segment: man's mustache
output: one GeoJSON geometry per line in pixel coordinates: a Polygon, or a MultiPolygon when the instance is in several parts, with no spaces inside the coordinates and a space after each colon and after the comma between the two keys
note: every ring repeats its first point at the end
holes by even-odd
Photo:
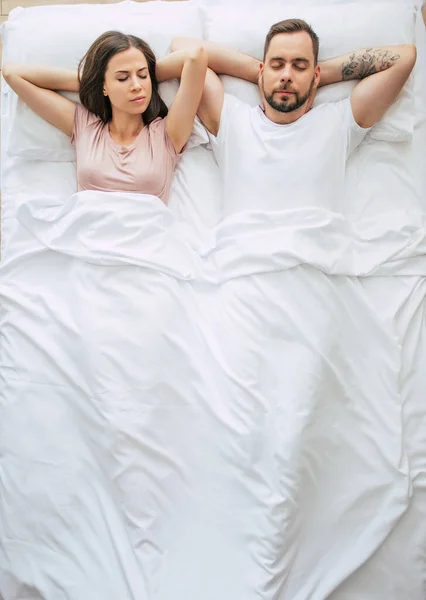
{"type": "Polygon", "coordinates": [[[279,91],[285,91],[295,93],[295,90],[294,90],[290,87],[287,85],[283,85],[285,86],[281,86],[275,90],[276,92],[279,91]]]}

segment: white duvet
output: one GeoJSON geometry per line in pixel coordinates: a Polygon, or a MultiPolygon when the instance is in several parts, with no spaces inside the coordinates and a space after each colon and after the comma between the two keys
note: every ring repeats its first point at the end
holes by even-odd
{"type": "MultiPolygon", "coordinates": [[[[321,211],[283,211],[274,217],[246,213],[223,223],[201,239],[152,196],[83,192],[62,203],[50,198],[34,198],[20,205],[17,226],[9,245],[19,249],[19,260],[11,250],[2,266],[1,291],[3,301],[1,378],[0,463],[0,589],[6,599],[126,600],[234,600],[383,599],[422,599],[418,565],[410,563],[403,582],[404,597],[396,593],[394,572],[403,561],[391,555],[375,574],[372,596],[357,593],[351,579],[367,568],[412,506],[412,480],[403,431],[403,390],[400,341],[390,318],[378,314],[356,275],[375,271],[414,278],[425,274],[419,256],[426,244],[422,220],[400,228],[401,214],[390,215],[379,223],[361,222],[356,229],[341,217],[321,211]]],[[[410,548],[418,552],[423,531],[410,527],[410,548]]]]}
{"type": "MultiPolygon", "coordinates": [[[[10,91],[2,90],[2,264],[0,270],[0,597],[4,600],[426,600],[426,237],[425,30],[419,14],[416,23],[417,64],[413,87],[414,109],[390,113],[379,129],[354,152],[347,165],[346,192],[336,213],[319,210],[241,213],[221,222],[220,178],[211,152],[199,138],[184,155],[175,173],[168,210],[153,196],[93,193],[75,194],[75,167],[70,145],[38,127],[33,114],[14,113],[10,91]],[[408,129],[409,137],[397,137],[398,129],[408,129]]],[[[236,15],[239,27],[223,26],[220,9],[205,7],[203,24],[193,3],[125,3],[119,5],[43,7],[15,11],[2,49],[9,58],[72,66],[96,28],[107,29],[105,20],[146,33],[161,56],[173,35],[231,36],[227,43],[256,45],[264,37],[251,10],[236,15]],[[46,29],[42,41],[32,32],[46,29]],[[81,26],[69,29],[73,18],[81,26]]],[[[333,6],[345,2],[328,0],[313,11],[330,57],[365,44],[398,43],[412,40],[412,0],[348,3],[346,18],[333,19],[333,6]]],[[[272,22],[272,5],[286,8],[287,1],[262,6],[263,19],[272,22]]],[[[236,81],[224,84],[243,94],[236,81]]]]}

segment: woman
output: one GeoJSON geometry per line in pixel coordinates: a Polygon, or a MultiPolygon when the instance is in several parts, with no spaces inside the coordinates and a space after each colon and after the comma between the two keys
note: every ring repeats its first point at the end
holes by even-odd
{"type": "Polygon", "coordinates": [[[154,54],[146,42],[135,36],[115,31],[110,31],[101,35],[91,46],[81,61],[77,72],[62,69],[6,63],[1,72],[9,85],[28,106],[46,120],[68,135],[76,148],[78,190],[125,191],[157,195],[166,204],[174,167],[191,133],[195,116],[201,97],[207,69],[207,54],[200,43],[189,50],[177,51],[157,62],[154,54]],[[179,90],[169,111],[159,95],[158,82],[176,77],[181,78],[179,90]],[[81,105],[61,96],[57,91],[79,91],[81,105]]]}

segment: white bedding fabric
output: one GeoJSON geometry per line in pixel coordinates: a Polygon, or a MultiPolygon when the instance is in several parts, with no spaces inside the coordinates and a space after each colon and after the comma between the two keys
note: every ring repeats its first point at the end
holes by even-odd
{"type": "MultiPolygon", "coordinates": [[[[416,78],[418,107],[413,141],[393,144],[369,140],[351,156],[340,216],[324,211],[284,211],[271,217],[252,211],[219,223],[221,209],[218,173],[210,150],[202,145],[188,151],[177,171],[169,209],[149,196],[93,193],[75,194],[75,164],[31,162],[2,155],[2,263],[0,274],[0,593],[4,600],[424,600],[426,592],[426,360],[425,275],[426,151],[424,78],[416,78]]],[[[424,27],[418,22],[419,65],[424,67],[424,27]]],[[[8,135],[7,101],[2,102],[2,135],[8,135]]]]}
{"type": "MultiPolygon", "coordinates": [[[[230,235],[223,226],[217,231],[215,255],[227,242],[230,263],[244,261],[244,273],[232,271],[226,282],[212,283],[212,264],[205,265],[186,231],[156,197],[86,192],[75,195],[64,207],[36,201],[22,205],[17,218],[41,244],[3,263],[2,294],[7,319],[3,321],[1,446],[3,488],[1,530],[2,591],[8,598],[19,597],[14,580],[23,581],[37,567],[36,585],[41,597],[104,598],[325,598],[379,548],[408,507],[411,485],[402,430],[399,344],[390,323],[378,319],[356,278],[326,275],[330,252],[315,253],[315,264],[276,270],[273,253],[259,265],[254,256],[239,255],[240,230],[230,235]],[[99,585],[99,568],[107,570],[99,585]],[[138,576],[126,572],[133,564],[138,576]]],[[[294,255],[304,251],[307,241],[301,235],[290,253],[283,234],[280,251],[294,265],[294,255]]],[[[228,269],[220,264],[217,280],[228,269]]]]}

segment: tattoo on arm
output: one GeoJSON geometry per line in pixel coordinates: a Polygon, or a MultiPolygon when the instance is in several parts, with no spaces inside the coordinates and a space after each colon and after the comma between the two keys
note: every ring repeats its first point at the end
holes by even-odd
{"type": "Polygon", "coordinates": [[[372,48],[368,48],[359,54],[355,53],[351,54],[347,62],[342,63],[342,80],[363,79],[373,74],[386,70],[395,64],[400,58],[400,54],[394,54],[387,50],[376,50],[372,48]]]}

